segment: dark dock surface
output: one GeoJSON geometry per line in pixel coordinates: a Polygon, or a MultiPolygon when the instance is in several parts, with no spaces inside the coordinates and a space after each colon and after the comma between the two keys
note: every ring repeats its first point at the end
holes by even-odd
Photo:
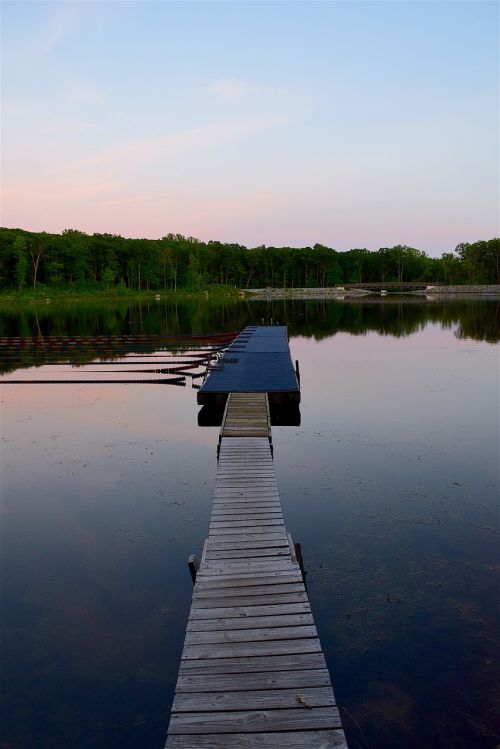
{"type": "Polygon", "coordinates": [[[198,403],[207,405],[224,403],[229,393],[261,392],[268,393],[271,403],[283,404],[300,401],[300,388],[296,373],[292,363],[288,342],[287,328],[283,326],[249,326],[233,341],[214,369],[210,372],[197,394],[198,403]]]}
{"type": "Polygon", "coordinates": [[[292,541],[284,524],[270,443],[269,405],[266,393],[233,393],[229,397],[221,430],[219,458],[213,507],[208,535],[196,579],[165,749],[347,749],[345,738],[328,671],[292,541]]]}

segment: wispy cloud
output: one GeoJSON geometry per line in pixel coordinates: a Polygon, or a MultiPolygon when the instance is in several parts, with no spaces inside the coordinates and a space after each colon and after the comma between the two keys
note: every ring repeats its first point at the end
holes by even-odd
{"type": "Polygon", "coordinates": [[[31,50],[37,55],[43,55],[48,53],[57,47],[74,29],[81,15],[81,6],[77,3],[64,2],[56,4],[52,14],[37,35],[36,39],[31,39],[31,50]]]}
{"type": "Polygon", "coordinates": [[[164,136],[153,138],[144,138],[106,149],[96,156],[73,163],[72,168],[104,166],[134,162],[136,164],[168,159],[206,150],[217,147],[236,138],[259,133],[288,124],[289,118],[285,115],[276,115],[266,118],[245,118],[222,122],[216,122],[171,133],[164,136]]]}

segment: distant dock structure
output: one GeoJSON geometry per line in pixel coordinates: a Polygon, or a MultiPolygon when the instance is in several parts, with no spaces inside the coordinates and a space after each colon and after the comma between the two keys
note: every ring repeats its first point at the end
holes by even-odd
{"type": "Polygon", "coordinates": [[[305,588],[300,547],[292,541],[284,523],[272,453],[270,404],[274,396],[278,404],[298,402],[300,396],[299,381],[291,361],[286,327],[256,327],[245,328],[222,358],[223,366],[212,370],[198,393],[198,403],[225,404],[220,431],[216,483],[210,524],[199,566],[193,554],[189,559],[194,590],[165,749],[347,749],[341,718],[305,588]]]}
{"type": "Polygon", "coordinates": [[[300,390],[298,374],[292,363],[286,326],[248,326],[237,336],[217,363],[209,372],[197,395],[197,400],[200,405],[224,405],[229,393],[238,393],[267,392],[270,406],[296,404],[300,403],[300,390]]]}

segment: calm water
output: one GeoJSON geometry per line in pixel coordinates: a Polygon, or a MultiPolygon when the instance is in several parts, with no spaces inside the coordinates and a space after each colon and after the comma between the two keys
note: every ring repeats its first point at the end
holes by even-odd
{"type": "MultiPolygon", "coordinates": [[[[497,675],[498,633],[498,353],[500,310],[499,301],[375,301],[242,303],[232,305],[54,308],[0,315],[0,335],[190,332],[232,331],[265,319],[290,324],[292,356],[300,361],[302,392],[301,427],[274,427],[275,460],[287,527],[303,547],[309,594],[352,749],[495,748],[500,740],[497,675]]],[[[2,386],[2,699],[1,749],[163,748],[192,589],[186,562],[189,553],[200,553],[208,526],[216,466],[217,428],[198,428],[195,392],[190,386],[183,388],[158,384],[8,385],[2,386]]],[[[5,364],[6,377],[43,378],[63,376],[56,365],[30,368],[27,358],[20,369],[11,361],[5,364]]],[[[69,376],[84,377],[84,368],[69,376]]]]}

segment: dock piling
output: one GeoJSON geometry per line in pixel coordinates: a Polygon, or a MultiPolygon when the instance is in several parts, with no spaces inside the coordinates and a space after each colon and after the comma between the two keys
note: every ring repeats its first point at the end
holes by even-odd
{"type": "Polygon", "coordinates": [[[196,556],[192,554],[192,555],[189,556],[188,561],[188,565],[192,580],[194,585],[196,581],[196,579],[198,568],[198,564],[196,556]]]}

